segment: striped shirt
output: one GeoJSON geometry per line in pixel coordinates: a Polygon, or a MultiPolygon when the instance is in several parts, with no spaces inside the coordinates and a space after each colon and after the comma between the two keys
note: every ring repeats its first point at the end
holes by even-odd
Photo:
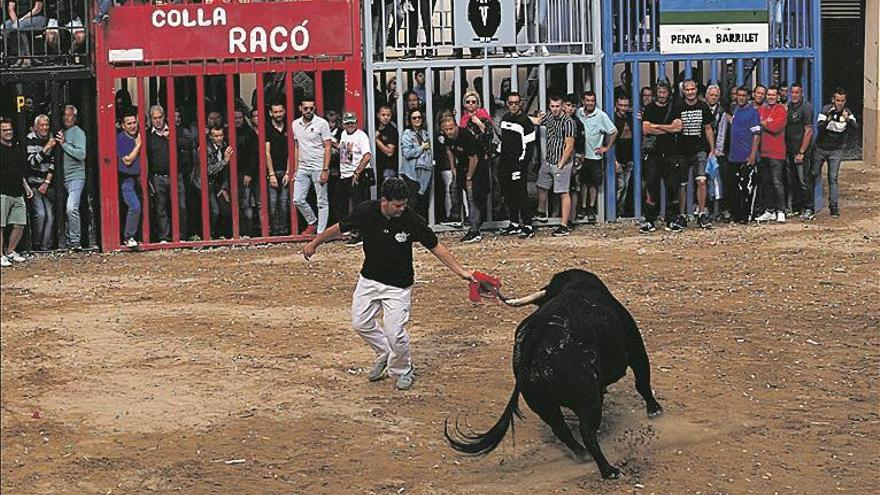
{"type": "MultiPolygon", "coordinates": [[[[560,117],[556,117],[549,113],[542,118],[541,125],[547,128],[546,162],[553,164],[558,164],[565,147],[565,138],[576,138],[576,127],[574,121],[563,112],[560,117]]],[[[573,154],[569,157],[565,164],[570,164],[573,154]]]]}

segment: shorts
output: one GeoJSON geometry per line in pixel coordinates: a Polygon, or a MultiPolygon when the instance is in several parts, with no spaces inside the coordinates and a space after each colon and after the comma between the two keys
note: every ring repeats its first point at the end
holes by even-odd
{"type": "Polygon", "coordinates": [[[585,159],[582,167],[579,172],[580,184],[596,187],[600,187],[602,185],[604,172],[604,159],[585,159]]]}
{"type": "Polygon", "coordinates": [[[27,209],[24,196],[14,196],[0,195],[0,227],[5,227],[8,225],[27,225],[27,209]]]}
{"type": "MultiPolygon", "coordinates": [[[[71,31],[75,32],[84,32],[83,25],[80,18],[76,18],[66,23],[63,27],[70,28],[78,28],[71,31]]],[[[57,29],[59,26],[57,19],[50,18],[47,22],[46,29],[57,29]]]]}
{"type": "Polygon", "coordinates": [[[694,176],[695,180],[701,178],[706,179],[707,152],[701,151],[693,155],[687,155],[679,156],[677,160],[677,171],[679,183],[681,185],[686,185],[689,180],[690,167],[694,167],[694,176]]]}
{"type": "Polygon", "coordinates": [[[560,169],[550,163],[544,162],[539,170],[536,182],[536,186],[546,190],[551,190],[556,194],[569,192],[571,185],[571,178],[573,165],[569,164],[560,169]]]}

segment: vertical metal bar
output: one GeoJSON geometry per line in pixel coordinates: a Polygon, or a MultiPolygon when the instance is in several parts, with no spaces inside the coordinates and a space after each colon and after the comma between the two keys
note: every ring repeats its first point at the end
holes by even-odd
{"type": "Polygon", "coordinates": [[[624,0],[617,0],[617,21],[616,25],[617,35],[617,53],[624,53],[624,41],[625,35],[623,27],[623,20],[624,0]]]}
{"type": "Polygon", "coordinates": [[[744,60],[741,58],[737,58],[735,63],[736,81],[736,86],[742,86],[744,83],[744,60]]]}
{"type": "MultiPolygon", "coordinates": [[[[405,103],[401,92],[401,96],[397,98],[395,102],[396,124],[398,133],[400,138],[405,127],[405,115],[404,117],[405,103]]],[[[395,76],[397,80],[398,92],[403,88],[403,73],[401,67],[396,70],[395,76]]],[[[382,181],[378,174],[385,172],[377,169],[374,169],[377,175],[377,188],[379,187],[382,181]]],[[[397,165],[399,170],[403,160],[403,154],[399,152],[397,154],[398,161],[397,165]]],[[[378,133],[377,127],[374,127],[367,132],[371,133],[378,133]]],[[[371,140],[371,146],[375,148],[375,135],[371,140]]],[[[377,147],[374,152],[374,155],[378,155],[379,151],[377,147]]],[[[400,143],[400,139],[397,141],[400,143]]]]}
{"type": "Polygon", "coordinates": [[[180,218],[179,189],[180,185],[178,181],[179,168],[177,148],[177,128],[175,116],[176,110],[174,79],[171,75],[165,78],[167,91],[166,95],[167,99],[166,105],[167,111],[166,120],[169,127],[169,156],[170,168],[169,172],[170,188],[171,219],[172,223],[172,242],[179,242],[183,236],[180,231],[180,218]]]}
{"type": "Polygon", "coordinates": [[[642,152],[641,148],[642,132],[640,121],[634,117],[640,115],[641,109],[641,98],[635,96],[639,91],[641,85],[639,63],[634,63],[634,69],[632,73],[632,93],[634,96],[632,99],[632,105],[633,123],[632,127],[633,143],[633,194],[634,216],[639,219],[642,215],[642,152]]]}
{"type": "Polygon", "coordinates": [[[546,112],[547,108],[547,96],[546,73],[546,65],[542,63],[538,65],[539,99],[539,107],[540,111],[546,112]]]}
{"type": "Polygon", "coordinates": [[[684,69],[684,76],[686,80],[692,78],[693,76],[693,70],[691,60],[687,59],[683,61],[683,62],[685,66],[684,69]]]}
{"type": "Polygon", "coordinates": [[[573,86],[575,85],[574,78],[574,65],[571,61],[566,64],[566,83],[567,93],[578,93],[573,86]]]}
{"type": "Polygon", "coordinates": [[[209,202],[208,193],[207,152],[206,127],[205,102],[205,91],[204,76],[200,75],[196,77],[196,92],[199,152],[200,181],[201,201],[201,215],[203,239],[207,240],[211,238],[211,232],[209,202]]]}
{"type": "Polygon", "coordinates": [[[295,147],[292,122],[295,114],[295,104],[293,90],[293,74],[286,65],[284,71],[286,106],[287,110],[286,117],[284,124],[287,128],[288,163],[286,170],[290,171],[287,194],[288,197],[290,229],[291,235],[295,235],[299,234],[298,223],[298,211],[293,202],[294,179],[299,165],[298,161],[295,157],[295,147]]]}
{"type": "MultiPolygon", "coordinates": [[[[427,125],[428,137],[431,141],[431,151],[434,161],[434,173],[432,178],[432,182],[427,191],[429,198],[429,208],[427,221],[429,225],[434,225],[436,218],[436,195],[432,193],[436,188],[434,187],[438,178],[436,171],[437,157],[433,139],[434,134],[433,97],[427,97],[425,102],[426,106],[426,114],[423,119],[423,123],[427,125]]],[[[434,95],[433,84],[433,71],[430,65],[425,70],[425,87],[426,95],[434,95]]]]}
{"type": "Polygon", "coordinates": [[[718,84],[719,82],[718,78],[719,60],[710,60],[710,84],[718,84]]]}
{"type": "MultiPolygon", "coordinates": [[[[363,40],[363,50],[364,58],[369,62],[366,68],[368,75],[370,72],[370,68],[377,54],[375,47],[375,41],[373,38],[373,22],[372,1],[363,1],[363,16],[361,20],[365,29],[356,31],[353,28],[351,35],[354,36],[354,33],[360,32],[363,40]]],[[[353,19],[357,20],[356,10],[353,19]]],[[[355,44],[355,51],[358,51],[355,44]]]]}
{"type": "Polygon", "coordinates": [[[761,68],[760,80],[761,84],[766,86],[770,85],[771,79],[770,60],[766,57],[760,59],[761,61],[760,70],[761,68]]]}
{"type": "Polygon", "coordinates": [[[267,120],[264,89],[264,72],[256,72],[256,84],[258,115],[257,129],[258,135],[258,155],[260,199],[260,211],[261,237],[269,237],[269,217],[268,186],[267,181],[268,179],[266,149],[267,140],[266,127],[267,120]]]}
{"type": "MultiPolygon", "coordinates": [[[[824,99],[824,95],[822,79],[823,56],[821,8],[819,0],[813,0],[811,12],[812,30],[811,42],[813,43],[813,58],[811,62],[811,73],[812,77],[811,86],[813,107],[817,113],[821,110],[824,99]]],[[[815,183],[814,189],[815,199],[815,211],[820,211],[823,207],[823,182],[820,177],[815,183]]],[[[817,132],[816,121],[814,118],[814,135],[818,135],[817,132]]]]}
{"type": "MultiPolygon", "coordinates": [[[[482,65],[482,73],[483,85],[482,89],[483,93],[481,97],[483,103],[483,107],[490,115],[490,126],[492,126],[491,117],[491,109],[493,103],[491,99],[491,90],[492,86],[491,75],[488,65],[482,65]]],[[[493,196],[493,182],[490,178],[489,185],[489,194],[486,202],[487,214],[484,218],[489,222],[493,221],[493,204],[492,200],[493,196]]],[[[490,168],[490,172],[491,176],[495,176],[492,160],[489,160],[485,165],[490,168]]],[[[488,129],[486,130],[490,132],[495,132],[488,129]]]]}
{"type": "Polygon", "coordinates": [[[141,205],[142,237],[143,242],[147,244],[151,243],[150,234],[150,215],[149,186],[149,165],[147,161],[146,148],[146,127],[142,118],[143,114],[147,116],[146,122],[149,122],[149,102],[148,94],[149,90],[148,86],[144,84],[144,79],[139,76],[136,80],[137,88],[136,90],[140,100],[138,103],[140,108],[138,119],[138,132],[142,144],[140,148],[139,157],[141,165],[140,185],[142,194],[141,205]]]}
{"type": "Polygon", "coordinates": [[[519,74],[518,76],[519,67],[516,63],[511,66],[511,87],[513,91],[521,92],[519,86],[519,74]]]}
{"type": "Polygon", "coordinates": [[[462,83],[462,70],[457,67],[454,70],[454,100],[455,115],[460,118],[461,114],[462,83]]]}
{"type": "MultiPolygon", "coordinates": [[[[616,176],[614,164],[614,154],[612,149],[611,155],[603,158],[603,164],[605,167],[605,184],[604,191],[600,191],[605,196],[596,201],[604,200],[605,210],[603,215],[600,211],[600,218],[604,217],[605,221],[613,221],[617,219],[616,204],[616,195],[614,194],[616,182],[616,176]]],[[[606,108],[606,102],[614,102],[613,62],[605,62],[605,71],[606,73],[602,90],[602,94],[600,110],[606,108]]],[[[624,71],[628,67],[624,65],[624,71]]]]}
{"type": "Polygon", "coordinates": [[[103,29],[96,29],[95,57],[98,128],[98,135],[95,140],[98,146],[98,159],[97,164],[100,201],[98,203],[100,214],[100,246],[103,251],[120,248],[119,211],[119,189],[116,150],[115,145],[115,108],[114,81],[104,44],[103,29]]]}
{"type": "Polygon", "coordinates": [[[230,214],[232,222],[232,238],[238,238],[240,235],[240,214],[238,188],[238,173],[237,158],[240,151],[237,147],[237,130],[234,124],[235,103],[234,96],[234,77],[231,73],[226,75],[227,115],[233,118],[227,118],[228,124],[228,140],[229,146],[232,146],[234,151],[229,162],[228,167],[230,193],[230,214]]]}

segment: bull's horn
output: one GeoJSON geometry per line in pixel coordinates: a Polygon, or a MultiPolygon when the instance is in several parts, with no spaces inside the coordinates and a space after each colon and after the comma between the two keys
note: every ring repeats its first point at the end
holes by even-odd
{"type": "Polygon", "coordinates": [[[546,295],[546,290],[540,290],[532,294],[521,298],[515,299],[508,299],[502,301],[509,306],[517,307],[524,306],[533,303],[546,295]]]}

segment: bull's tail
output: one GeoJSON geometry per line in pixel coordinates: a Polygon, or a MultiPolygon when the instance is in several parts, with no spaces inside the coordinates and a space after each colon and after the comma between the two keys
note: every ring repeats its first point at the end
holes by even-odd
{"type": "Polygon", "coordinates": [[[444,434],[453,449],[470,455],[484,455],[492,451],[500,444],[508,429],[514,430],[514,415],[522,419],[523,417],[518,405],[520,391],[517,384],[514,389],[504,412],[492,428],[481,434],[475,434],[462,432],[457,420],[454,429],[454,433],[460,440],[451,436],[448,417],[444,424],[444,434]]]}

